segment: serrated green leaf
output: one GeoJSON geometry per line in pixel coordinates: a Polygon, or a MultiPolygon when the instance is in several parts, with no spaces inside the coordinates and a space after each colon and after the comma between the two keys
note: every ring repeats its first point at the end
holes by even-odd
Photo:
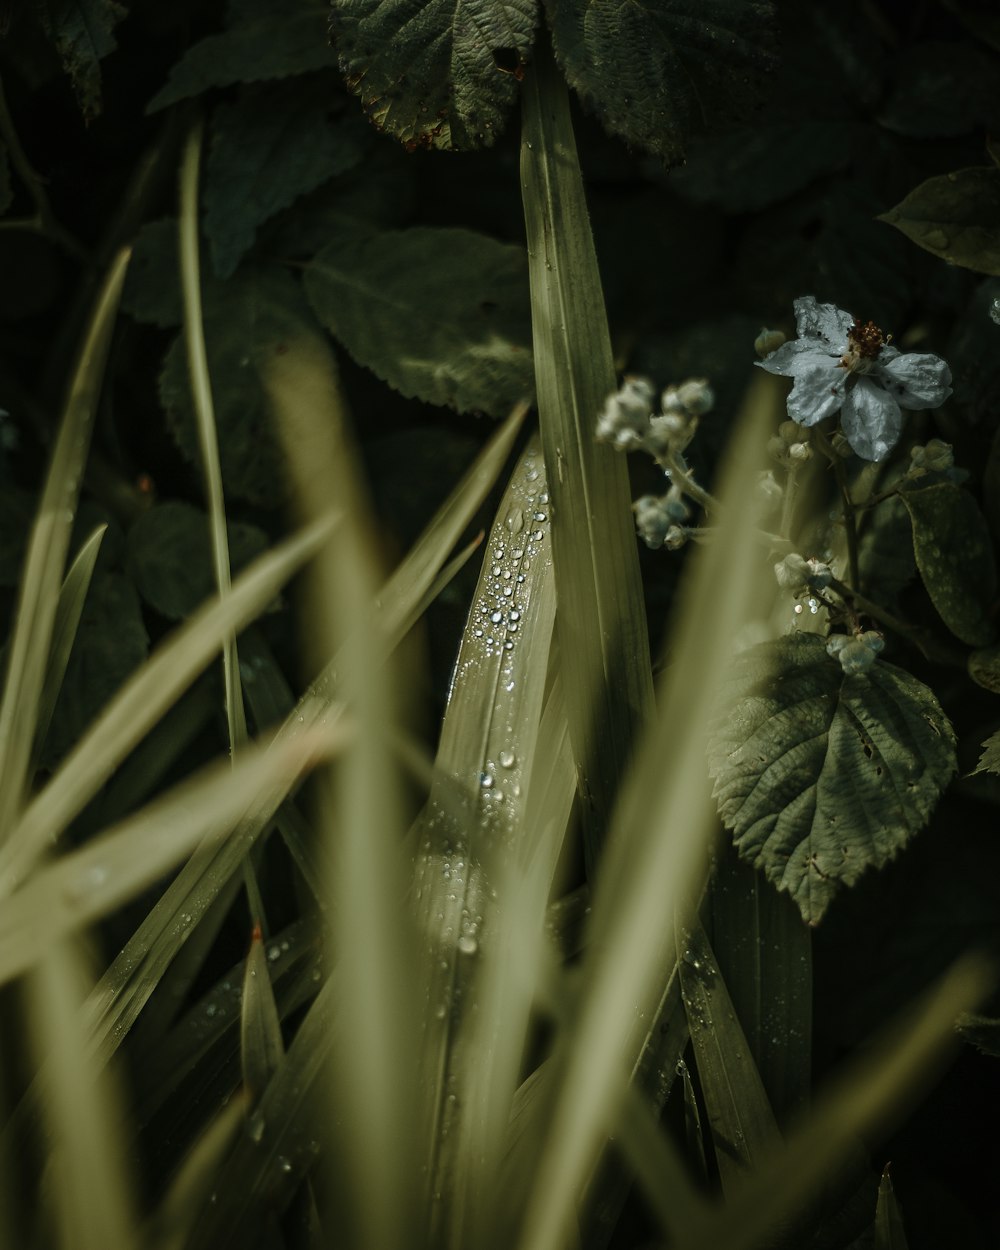
{"type": "Polygon", "coordinates": [[[525,250],[464,229],[417,228],[380,232],[345,224],[306,268],[305,290],[318,316],[354,358],[405,395],[459,410],[502,415],[534,389],[525,250]]]}
{"type": "Polygon", "coordinates": [[[941,483],[918,490],[903,491],[900,496],[909,513],[912,522],[914,555],[926,589],[940,617],[955,636],[970,646],[988,646],[996,637],[997,630],[989,615],[997,589],[997,575],[988,525],[972,495],[951,483],[941,483]]]}
{"type": "Polygon", "coordinates": [[[336,112],[335,82],[330,74],[317,74],[287,82],[269,83],[245,89],[235,102],[217,105],[211,121],[211,146],[206,168],[204,195],[204,230],[210,244],[213,270],[221,279],[229,276],[254,241],[259,226],[298,197],[359,163],[369,145],[372,133],[360,118],[336,112]]]}
{"type": "Polygon", "coordinates": [[[968,168],[929,179],[910,192],[900,203],[877,217],[900,231],[920,247],[948,262],[983,273],[1000,275],[1000,170],[995,166],[968,168]]]}
{"type": "Polygon", "coordinates": [[[995,693],[1000,693],[1000,646],[994,645],[973,650],[968,656],[967,665],[969,676],[980,686],[995,693]]]}
{"type": "Polygon", "coordinates": [[[674,163],[683,159],[689,134],[708,121],[742,117],[759,101],[763,77],[776,65],[774,5],[766,0],[707,0],[700,4],[640,0],[624,6],[617,0],[544,0],[556,57],[568,80],[609,131],[674,163]]]}
{"type": "Polygon", "coordinates": [[[990,772],[1000,775],[1000,729],[987,739],[982,745],[982,750],[979,761],[974,773],[983,772],[990,772]]]}
{"type": "Polygon", "coordinates": [[[222,33],[207,37],[189,49],[171,71],[166,85],[149,101],[146,112],[152,113],[180,100],[197,95],[213,87],[283,78],[333,65],[333,59],[324,28],[326,6],[322,0],[288,0],[280,6],[230,6],[229,29],[222,33]]]}
{"type": "Polygon", "coordinates": [[[853,885],[867,868],[884,866],[922,828],[956,767],[954,733],[931,690],[909,674],[879,660],[865,674],[846,676],[819,636],[796,633],[741,653],[726,681],[720,706],[732,709],[713,731],[708,756],[720,813],[743,859],[762,868],[773,885],[792,894],[806,922],[818,923],[838,888],[853,885]]]}
{"type": "MultiPolygon", "coordinates": [[[[169,501],[152,507],[132,526],[127,539],[126,567],[140,594],[150,606],[171,620],[182,620],[215,592],[215,583],[208,544],[209,522],[204,512],[190,504],[180,501],[169,501]]],[[[268,547],[267,535],[255,525],[233,522],[227,526],[231,564],[234,573],[247,565],[268,547]]]]}
{"type": "Polygon", "coordinates": [[[888,1164],[883,1171],[879,1187],[876,1210],[874,1236],[874,1250],[907,1250],[907,1242],[900,1208],[893,1189],[888,1164]]]}
{"type": "MultiPolygon", "coordinates": [[[[900,499],[894,495],[863,515],[859,524],[858,556],[861,585],[877,586],[880,604],[888,608],[894,604],[899,593],[916,577],[917,569],[910,533],[910,520],[900,499]]],[[[884,479],[880,486],[887,489],[902,472],[901,466],[898,472],[884,479]]]]}
{"type": "Polygon", "coordinates": [[[490,146],[501,130],[517,95],[522,70],[528,60],[537,20],[537,0],[368,0],[334,0],[330,15],[330,31],[347,84],[359,97],[374,125],[398,137],[408,148],[472,148],[490,146]]]}
{"type": "MultiPolygon", "coordinates": [[[[213,388],[223,481],[227,495],[270,508],[284,500],[287,491],[266,398],[259,381],[259,370],[272,354],[282,353],[302,322],[317,330],[296,278],[280,269],[253,269],[244,269],[227,282],[208,284],[203,293],[203,316],[209,371],[213,388]]],[[[160,396],[179,449],[192,464],[199,464],[199,441],[192,402],[184,338],[179,336],[168,351],[160,379],[160,396]]]]}
{"type": "Polygon", "coordinates": [[[124,5],[113,0],[51,0],[42,11],[43,23],[54,42],[64,68],[70,77],[77,100],[86,120],[92,120],[101,111],[101,97],[100,60],[116,48],[116,43],[112,33],[127,11],[124,5]]]}

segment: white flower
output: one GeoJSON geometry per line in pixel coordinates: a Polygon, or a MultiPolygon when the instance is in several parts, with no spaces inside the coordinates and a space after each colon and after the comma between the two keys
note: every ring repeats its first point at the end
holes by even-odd
{"type": "Polygon", "coordinates": [[[786,404],[789,416],[800,425],[811,426],[840,411],[842,428],[853,450],[865,460],[881,460],[898,441],[902,422],[901,408],[916,410],[939,406],[951,393],[951,374],[946,362],[932,354],[902,354],[888,343],[880,330],[870,321],[864,324],[831,304],[820,304],[810,295],[794,301],[798,338],[781,346],[756,365],[771,373],[794,378],[794,386],[786,404]]]}

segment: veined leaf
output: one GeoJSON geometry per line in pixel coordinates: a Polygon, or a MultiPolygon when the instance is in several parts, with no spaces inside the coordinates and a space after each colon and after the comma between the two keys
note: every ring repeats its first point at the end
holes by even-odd
{"type": "Polygon", "coordinates": [[[420,228],[381,232],[346,223],[306,268],[305,290],[320,320],[356,359],[405,395],[459,410],[501,415],[534,389],[530,347],[527,260],[523,249],[464,229],[420,228]]]}
{"type": "Polygon", "coordinates": [[[878,219],[894,226],[919,246],[946,261],[983,273],[1000,276],[1000,170],[994,166],[968,168],[931,178],[914,189],[897,205],[881,215],[878,219]]]}
{"type": "Polygon", "coordinates": [[[912,524],[914,553],[924,584],[937,612],[954,635],[970,646],[987,647],[996,637],[996,628],[988,615],[996,593],[997,577],[988,525],[971,494],[950,483],[941,483],[918,490],[904,491],[899,496],[909,512],[912,524]]]}
{"type": "Polygon", "coordinates": [[[683,159],[688,135],[694,129],[719,118],[742,118],[759,99],[762,76],[774,66],[774,5],[766,0],[637,0],[624,6],[617,0],[544,0],[556,57],[569,82],[611,132],[674,163],[683,159]]]}
{"type": "Polygon", "coordinates": [[[305,193],[360,162],[373,135],[361,118],[336,109],[335,82],[330,74],[314,74],[306,78],[246,87],[234,102],[217,104],[211,120],[211,146],[206,169],[204,197],[204,230],[210,244],[213,271],[222,279],[229,276],[254,241],[258,226],[305,193]]]}
{"type": "Polygon", "coordinates": [[[334,61],[324,34],[325,0],[287,0],[279,6],[258,4],[253,0],[235,0],[229,5],[228,28],[224,33],[207,37],[191,47],[171,71],[167,84],[148,102],[147,112],[151,113],[177,101],[199,94],[213,87],[283,78],[331,65],[334,61]]]}
{"type": "Polygon", "coordinates": [[[808,923],[818,923],[840,885],[853,885],[867,868],[887,864],[927,821],[935,803],[956,769],[954,732],[932,692],[912,675],[879,660],[864,674],[846,676],[816,635],[794,634],[747,650],[738,657],[722,691],[726,716],[716,724],[708,752],[721,815],[733,834],[741,857],[762,869],[776,887],[791,893],[808,923]]]}
{"type": "Polygon", "coordinates": [[[983,749],[977,766],[974,772],[990,772],[1000,775],[1000,730],[996,730],[982,745],[983,749]]]}
{"type": "Polygon", "coordinates": [[[537,0],[360,0],[334,0],[330,17],[331,36],[349,86],[360,96],[363,106],[375,125],[398,138],[409,147],[472,148],[492,145],[516,96],[521,72],[529,56],[537,19],[537,0]]]}

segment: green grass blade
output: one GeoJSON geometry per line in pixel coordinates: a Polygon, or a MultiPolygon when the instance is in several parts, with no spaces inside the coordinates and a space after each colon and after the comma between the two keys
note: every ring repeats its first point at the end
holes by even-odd
{"type": "Polygon", "coordinates": [[[38,758],[44,743],[69,661],[71,652],[96,562],[107,526],[101,524],[87,539],[74,559],[60,591],[53,627],[49,661],[39,702],[34,760],[38,758]]]}
{"type": "Polygon", "coordinates": [[[7,841],[24,801],[28,782],[27,771],[33,748],[59,595],[84,466],[129,255],[125,250],[113,260],[98,296],[68,390],[64,411],[23,568],[12,636],[9,642],[5,683],[0,712],[0,845],[7,841]]]}
{"type": "Polygon", "coordinates": [[[284,1049],[280,1019],[276,1003],[264,941],[259,926],[255,926],[244,972],[241,1006],[241,1040],[240,1047],[244,1087],[249,1098],[248,1111],[254,1106],[283,1057],[284,1049]]]}
{"type": "MultiPolygon", "coordinates": [[[[547,487],[537,443],[531,443],[518,461],[498,510],[460,648],[436,761],[437,778],[417,830],[418,852],[414,878],[418,929],[427,936],[421,982],[427,994],[419,1083],[427,1098],[424,1119],[430,1187],[441,1199],[433,1204],[430,1242],[459,1249],[472,1238],[485,1180],[478,1168],[490,1133],[501,1140],[510,1110],[486,1127],[477,1116],[489,1107],[498,1032],[513,1027],[510,1019],[497,1020],[503,1001],[516,987],[494,983],[491,999],[481,998],[490,961],[505,958],[503,913],[535,895],[536,915],[521,917],[521,924],[542,931],[551,871],[539,899],[533,890],[513,889],[514,864],[524,857],[525,802],[532,789],[555,608],[547,507],[547,487]]],[[[566,775],[567,803],[573,781],[566,775]]]]}
{"type": "Polygon", "coordinates": [[[883,1127],[956,1045],[954,1021],[961,1012],[982,1001],[995,984],[995,968],[980,957],[968,956],[956,963],[921,1000],[843,1072],[836,1077],[816,1099],[814,1111],[738,1193],[682,1237],[676,1250],[751,1250],[796,1213],[850,1151],[858,1133],[883,1127]]]}
{"type": "Polygon", "coordinates": [[[812,1028],[812,974],[811,935],[791,897],[774,889],[759,872],[741,861],[731,846],[718,855],[711,893],[712,942],[721,973],[732,997],[733,1006],[779,1125],[807,1106],[810,1088],[812,1028]]]}
{"type": "Polygon", "coordinates": [[[768,413],[759,387],[751,387],[748,418],[736,426],[718,494],[729,504],[714,543],[693,555],[672,637],[668,669],[656,719],[645,736],[616,813],[615,824],[595,894],[590,943],[583,962],[579,1015],[561,1050],[555,1102],[546,1143],[527,1205],[520,1250],[551,1250],[562,1245],[576,1201],[599,1155],[606,1133],[613,1132],[627,1079],[637,1063],[646,1034],[644,1024],[664,996],[664,972],[674,961],[673,920],[676,908],[697,898],[714,821],[705,776],[705,751],[713,691],[728,658],[732,639],[746,618],[757,575],[754,526],[755,460],[768,413]]]}
{"type": "Polygon", "coordinates": [[[909,1250],[901,1211],[892,1183],[888,1164],[883,1170],[878,1193],[875,1220],[874,1250],[909,1250]]]}
{"type": "Polygon", "coordinates": [[[214,655],[224,634],[260,612],[272,599],[282,584],[316,552],[331,533],[329,521],[314,526],[262,556],[241,576],[225,600],[214,600],[196,613],[163,644],[110,701],[43,790],[29,806],[0,856],[0,893],[9,893],[28,873],[39,855],[82,809],[117,766],[214,655]]]}
{"type": "Polygon", "coordinates": [[[30,1013],[36,1052],[42,1066],[42,1092],[49,1138],[50,1179],[59,1243],[67,1250],[105,1250],[112,1246],[125,1250],[137,1244],[130,1198],[131,1184],[122,1145],[122,1130],[117,1099],[108,1073],[99,1073],[91,1061],[78,1010],[85,991],[84,957],[79,944],[58,943],[49,947],[28,981],[30,1013]]]}
{"type": "Polygon", "coordinates": [[[249,807],[276,786],[290,785],[314,760],[342,747],[346,735],[332,728],[272,749],[247,750],[247,762],[230,771],[228,764],[215,764],[195,779],[185,782],[114,830],[44,867],[0,908],[0,983],[31,966],[52,943],[103,916],[157,880],[202,841],[223,839],[249,807]]]}
{"type": "Polygon", "coordinates": [[[777,1126],[761,1080],[707,936],[696,917],[688,917],[678,927],[679,975],[700,1085],[703,1093],[723,1192],[727,1194],[741,1182],[779,1138],[777,1126]]]}
{"type": "Polygon", "coordinates": [[[524,82],[521,175],[529,261],[537,404],[552,501],[554,554],[559,605],[558,630],[571,732],[580,777],[588,861],[593,863],[609,823],[613,802],[628,762],[637,726],[651,713],[652,699],[651,668],[625,458],[595,440],[596,419],[608,394],[616,389],[610,337],[569,110],[568,91],[543,37],[539,39],[524,82]]]}

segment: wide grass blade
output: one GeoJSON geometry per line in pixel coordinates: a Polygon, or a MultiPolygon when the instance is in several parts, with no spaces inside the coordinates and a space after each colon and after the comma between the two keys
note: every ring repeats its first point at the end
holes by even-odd
{"type": "Polygon", "coordinates": [[[643,1024],[663,996],[664,971],[674,960],[673,923],[677,908],[697,899],[714,822],[705,769],[705,749],[714,689],[730,653],[733,638],[745,619],[757,573],[753,505],[756,451],[764,442],[762,423],[769,413],[757,387],[751,387],[748,415],[734,433],[719,493],[728,505],[713,545],[698,551],[691,565],[672,639],[658,715],[646,736],[616,812],[615,825],[595,894],[590,944],[583,960],[578,1014],[572,1029],[561,1031],[558,1080],[549,1131],[528,1203],[520,1246],[524,1250],[553,1250],[563,1244],[577,1198],[601,1150],[605,1135],[614,1131],[626,1081],[647,1037],[643,1024]]]}
{"type": "Polygon", "coordinates": [[[125,250],[116,256],[101,287],[68,389],[64,411],[23,568],[12,636],[9,640],[3,698],[0,707],[0,846],[9,838],[24,801],[29,780],[27,772],[35,740],[59,596],[86,456],[129,255],[125,250]]]}
{"type": "Polygon", "coordinates": [[[630,757],[637,726],[649,716],[653,703],[650,659],[625,459],[595,439],[596,417],[616,383],[605,308],[571,122],[567,89],[542,33],[524,82],[521,174],[529,263],[537,404],[553,514],[553,543],[559,611],[557,624],[569,722],[579,774],[588,865],[594,863],[609,824],[613,802],[630,757]]]}

